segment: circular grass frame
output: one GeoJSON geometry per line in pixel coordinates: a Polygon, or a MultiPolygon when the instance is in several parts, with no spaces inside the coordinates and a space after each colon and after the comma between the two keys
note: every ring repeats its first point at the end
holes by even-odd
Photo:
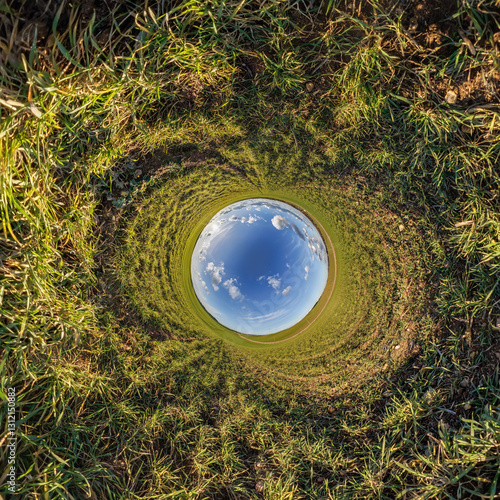
{"type": "Polygon", "coordinates": [[[376,188],[367,196],[357,187],[357,183],[336,178],[280,185],[259,170],[257,161],[254,167],[247,165],[243,173],[229,170],[220,165],[206,165],[192,169],[180,168],[158,181],[144,198],[135,205],[136,216],[131,212],[117,264],[123,294],[128,296],[142,318],[173,339],[222,341],[250,373],[267,378],[270,383],[291,389],[333,395],[367,383],[379,373],[394,370],[419,350],[414,337],[423,339],[434,326],[423,306],[426,293],[420,283],[430,268],[424,262],[428,247],[424,228],[407,212],[400,212],[384,191],[376,188]],[[334,245],[337,270],[333,293],[325,305],[321,299],[302,323],[295,325],[292,332],[286,330],[255,340],[225,328],[206,312],[194,293],[191,282],[190,258],[199,233],[217,211],[235,201],[253,197],[275,198],[298,206],[317,220],[334,245]],[[402,221],[407,225],[405,231],[397,230],[402,221]]]}
{"type": "Polygon", "coordinates": [[[332,299],[336,288],[337,272],[337,257],[331,235],[332,231],[325,230],[326,221],[321,222],[315,214],[317,211],[313,205],[305,200],[292,196],[284,191],[260,191],[229,195],[213,204],[207,209],[208,214],[203,216],[192,230],[192,235],[188,238],[182,258],[182,272],[184,288],[186,292],[185,299],[193,308],[198,318],[210,331],[235,344],[250,347],[248,343],[253,343],[252,347],[268,347],[272,345],[292,340],[305,332],[324,313],[327,308],[336,302],[332,299]],[[293,326],[287,329],[272,334],[259,336],[239,333],[220,324],[203,306],[195,294],[191,279],[191,260],[193,251],[200,234],[215,214],[232,203],[252,198],[261,198],[286,202],[307,216],[312,222],[320,233],[326,246],[328,258],[328,276],[326,285],[320,298],[306,316],[293,326]],[[244,341],[242,345],[238,338],[244,341]]]}

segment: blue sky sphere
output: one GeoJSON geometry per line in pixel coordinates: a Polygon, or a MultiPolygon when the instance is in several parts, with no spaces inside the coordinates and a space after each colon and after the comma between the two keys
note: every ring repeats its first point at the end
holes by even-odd
{"type": "Polygon", "coordinates": [[[328,279],[328,255],[323,239],[314,225],[304,214],[284,202],[261,198],[256,198],[233,203],[216,214],[202,231],[196,243],[191,260],[191,278],[196,295],[203,306],[218,322],[228,328],[244,334],[265,335],[281,331],[293,326],[306,316],[322,295],[328,279]]]}

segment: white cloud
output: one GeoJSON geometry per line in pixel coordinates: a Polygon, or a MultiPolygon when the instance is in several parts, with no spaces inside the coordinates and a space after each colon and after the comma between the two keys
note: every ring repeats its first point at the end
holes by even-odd
{"type": "Polygon", "coordinates": [[[285,228],[290,227],[290,224],[287,219],[279,215],[275,215],[272,219],[272,223],[275,228],[279,230],[283,230],[285,228]]]}
{"type": "Polygon", "coordinates": [[[239,217],[235,215],[232,215],[228,220],[232,222],[236,222],[238,221],[242,223],[247,223],[251,224],[257,221],[262,219],[263,218],[254,215],[250,215],[248,218],[244,216],[243,217],[239,217]]]}
{"type": "Polygon", "coordinates": [[[199,262],[206,261],[208,256],[208,252],[212,242],[215,239],[221,236],[229,227],[224,227],[220,222],[212,220],[202,232],[198,241],[194,249],[199,249],[199,262]]]}
{"type": "Polygon", "coordinates": [[[297,236],[303,240],[307,239],[306,238],[302,233],[299,228],[296,224],[292,223],[291,225],[291,229],[294,231],[297,236]]]}
{"type": "Polygon", "coordinates": [[[282,291],[282,295],[285,296],[291,291],[292,288],[293,287],[289,286],[287,287],[282,291]]]}
{"type": "Polygon", "coordinates": [[[277,275],[271,276],[267,278],[268,283],[274,290],[278,291],[281,285],[281,279],[279,279],[278,274],[277,275]]]}
{"type": "Polygon", "coordinates": [[[213,262],[209,262],[206,267],[206,271],[211,275],[211,280],[214,291],[219,291],[219,285],[222,280],[222,276],[224,273],[224,263],[221,263],[220,266],[215,266],[213,262]]]}
{"type": "Polygon", "coordinates": [[[306,274],[305,275],[305,280],[309,279],[308,278],[309,273],[310,269],[310,266],[308,265],[306,265],[304,269],[305,269],[306,274]]]}
{"type": "Polygon", "coordinates": [[[207,294],[208,296],[210,293],[208,287],[209,286],[207,286],[205,281],[201,281],[201,283],[207,294]]]}
{"type": "Polygon", "coordinates": [[[308,240],[308,246],[311,251],[312,255],[312,259],[314,263],[315,260],[316,248],[312,243],[311,240],[308,240]]]}
{"type": "Polygon", "coordinates": [[[236,281],[234,278],[233,278],[226,280],[223,284],[223,286],[227,289],[228,289],[230,295],[232,299],[237,300],[243,300],[244,296],[241,293],[238,287],[235,285],[236,281]]]}
{"type": "Polygon", "coordinates": [[[201,248],[199,254],[199,260],[202,261],[206,261],[206,257],[210,246],[210,240],[206,241],[204,241],[201,246],[201,248]]]}

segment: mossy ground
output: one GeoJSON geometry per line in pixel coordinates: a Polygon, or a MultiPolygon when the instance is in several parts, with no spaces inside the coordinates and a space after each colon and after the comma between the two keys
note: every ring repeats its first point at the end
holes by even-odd
{"type": "MultiPolygon", "coordinates": [[[[206,2],[197,0],[167,6],[165,2],[86,4],[9,2],[1,7],[1,109],[0,140],[2,229],[0,290],[2,398],[14,386],[17,394],[16,498],[494,498],[498,495],[500,430],[498,363],[499,359],[500,275],[498,2],[407,2],[406,6],[384,1],[303,3],[271,2],[206,2]],[[224,338],[200,322],[179,271],[191,231],[224,197],[249,193],[278,193],[310,208],[331,234],[339,257],[339,283],[334,300],[306,334],[273,346],[246,346],[241,339],[224,338]]],[[[2,494],[8,496],[7,469],[1,468],[2,494]]],[[[8,462],[7,447],[0,448],[1,461],[8,462]]],[[[1,405],[2,423],[8,406],[1,405]]]]}

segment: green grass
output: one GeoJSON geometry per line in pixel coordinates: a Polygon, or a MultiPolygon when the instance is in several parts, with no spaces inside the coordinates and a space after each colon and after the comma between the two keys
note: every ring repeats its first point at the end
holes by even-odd
{"type": "MultiPolygon", "coordinates": [[[[431,20],[410,34],[411,15],[377,2],[355,2],[348,8],[333,0],[316,6],[300,2],[193,2],[112,5],[94,15],[84,5],[62,4],[57,12],[40,13],[26,1],[1,5],[0,48],[0,187],[2,226],[0,245],[1,399],[10,387],[17,387],[17,498],[492,498],[498,497],[500,429],[498,365],[499,361],[500,275],[498,56],[499,5],[493,1],[459,3],[446,14],[437,46],[429,38],[431,20]],[[281,196],[309,208],[331,235],[339,258],[339,285],[332,302],[305,333],[281,345],[250,347],[202,317],[179,274],[197,229],[224,202],[250,193],[281,196]],[[459,93],[455,105],[445,101],[448,88],[459,93]],[[467,81],[476,88],[464,98],[467,81]]],[[[0,436],[0,492],[8,498],[6,430],[0,436]]],[[[0,409],[4,423],[7,404],[0,409]]]]}

